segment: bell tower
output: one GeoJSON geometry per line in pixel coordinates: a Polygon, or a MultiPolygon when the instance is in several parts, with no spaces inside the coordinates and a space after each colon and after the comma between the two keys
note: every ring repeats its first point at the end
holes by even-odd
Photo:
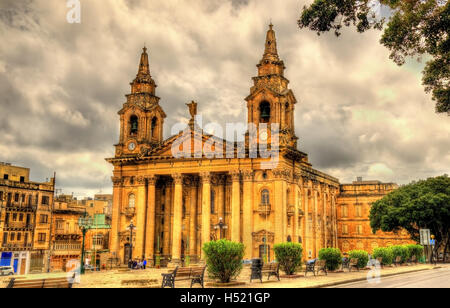
{"type": "Polygon", "coordinates": [[[163,142],[163,126],[166,115],[159,104],[160,98],[155,95],[157,85],[150,75],[149,60],[146,47],[144,47],[141,56],[137,75],[131,84],[131,93],[126,96],[127,100],[123,107],[119,112],[120,118],[120,138],[119,142],[116,146],[116,157],[144,155],[152,148],[163,142]]]}
{"type": "Polygon", "coordinates": [[[262,59],[257,65],[259,75],[253,78],[254,85],[250,90],[250,95],[246,98],[248,113],[248,123],[253,123],[259,128],[261,123],[265,123],[270,130],[271,124],[279,124],[279,136],[280,146],[296,148],[298,139],[295,135],[294,122],[294,111],[297,101],[292,91],[288,88],[289,80],[284,77],[284,71],[286,68],[283,61],[279,58],[275,33],[272,23],[270,24],[266,37],[264,54],[262,59]]]}

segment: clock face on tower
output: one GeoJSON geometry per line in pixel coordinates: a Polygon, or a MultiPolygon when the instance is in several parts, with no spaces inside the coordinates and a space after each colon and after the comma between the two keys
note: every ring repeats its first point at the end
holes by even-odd
{"type": "Polygon", "coordinates": [[[130,151],[134,151],[136,148],[136,144],[134,142],[130,142],[128,145],[128,150],[130,151]]]}

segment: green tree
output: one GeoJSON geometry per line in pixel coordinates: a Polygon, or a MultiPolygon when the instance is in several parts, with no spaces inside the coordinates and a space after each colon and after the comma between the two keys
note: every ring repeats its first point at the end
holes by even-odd
{"type": "Polygon", "coordinates": [[[227,240],[221,240],[217,241],[213,241],[203,244],[203,250],[205,254],[207,267],[209,276],[214,279],[218,279],[222,283],[227,283],[238,276],[243,267],[242,262],[244,254],[244,245],[241,243],[232,242],[227,240]]]}
{"type": "Polygon", "coordinates": [[[432,97],[436,104],[436,113],[450,113],[450,37],[449,33],[450,23],[450,3],[446,0],[323,0],[316,0],[309,7],[303,7],[298,24],[300,28],[308,28],[315,31],[319,34],[333,30],[336,36],[340,35],[343,26],[356,26],[357,31],[361,33],[373,28],[384,31],[380,42],[391,51],[390,57],[397,65],[404,65],[406,57],[428,55],[431,59],[426,64],[423,74],[423,82],[426,92],[432,92],[432,97]],[[389,13],[387,18],[375,15],[376,6],[388,9],[389,13]]]}
{"type": "Polygon", "coordinates": [[[430,229],[432,234],[436,237],[437,244],[435,249],[437,250],[443,247],[446,254],[450,242],[450,179],[447,175],[437,177],[416,182],[403,186],[387,195],[383,198],[373,203],[370,212],[370,221],[372,230],[374,233],[379,230],[386,232],[397,232],[402,229],[406,230],[414,240],[419,241],[420,236],[419,231],[422,228],[430,229]]]}
{"type": "Polygon", "coordinates": [[[282,243],[274,245],[274,250],[277,261],[284,272],[288,275],[294,275],[301,266],[301,262],[303,249],[301,244],[289,242],[290,243],[282,243]]]}

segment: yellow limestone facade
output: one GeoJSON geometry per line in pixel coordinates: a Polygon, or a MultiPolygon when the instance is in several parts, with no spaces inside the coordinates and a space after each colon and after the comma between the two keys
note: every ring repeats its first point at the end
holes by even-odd
{"type": "Polygon", "coordinates": [[[308,160],[308,155],[298,150],[294,127],[294,111],[297,101],[284,74],[285,67],[277,52],[277,43],[272,24],[266,36],[264,56],[257,65],[258,73],[253,79],[250,95],[246,98],[248,121],[256,126],[258,131],[256,141],[251,141],[249,131],[242,143],[232,143],[231,151],[224,140],[203,133],[196,122],[197,105],[194,101],[188,105],[192,118],[189,126],[191,131],[163,139],[163,126],[166,115],[155,92],[156,85],[150,74],[148,54],[145,47],[142,53],[137,76],[131,84],[131,92],[119,113],[120,117],[120,139],[117,145],[114,158],[107,159],[113,166],[113,205],[112,214],[111,251],[123,263],[128,262],[132,245],[132,259],[145,257],[151,263],[157,254],[175,264],[180,263],[189,255],[191,263],[203,260],[202,245],[211,240],[223,238],[244,243],[246,259],[267,256],[270,261],[274,259],[273,245],[277,243],[290,241],[303,243],[305,259],[316,257],[320,249],[326,247],[337,247],[337,195],[339,191],[339,183],[337,179],[312,168],[308,160]],[[271,146],[270,149],[279,151],[279,162],[268,167],[269,158],[252,158],[249,154],[249,149],[263,140],[269,142],[278,138],[280,146],[271,146]],[[227,156],[211,158],[200,150],[209,143],[212,150],[223,149],[223,153],[234,153],[234,159],[227,156]],[[189,157],[175,158],[172,150],[174,146],[193,155],[189,157]],[[265,133],[262,125],[280,124],[279,131],[265,133]],[[221,220],[226,228],[217,228],[221,220]],[[244,149],[241,156],[237,155],[240,149],[244,149]],[[136,227],[129,231],[131,222],[136,227]],[[200,139],[200,147],[195,144],[200,139]]]}

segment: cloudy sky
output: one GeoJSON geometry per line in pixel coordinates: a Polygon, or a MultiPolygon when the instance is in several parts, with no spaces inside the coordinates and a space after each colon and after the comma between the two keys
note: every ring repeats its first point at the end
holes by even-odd
{"type": "Polygon", "coordinates": [[[111,167],[103,158],[114,156],[113,146],[118,140],[118,111],[130,90],[128,85],[136,75],[141,49],[145,43],[149,50],[151,71],[158,85],[157,94],[167,115],[165,137],[169,135],[171,125],[188,117],[185,103],[196,99],[205,122],[214,121],[221,123],[246,120],[245,98],[252,84],[251,77],[256,75],[256,65],[262,56],[267,25],[272,19],[277,35],[279,53],[287,67],[286,75],[299,102],[296,107],[295,122],[301,150],[308,153],[315,168],[339,178],[343,184],[359,176],[404,184],[416,179],[450,173],[450,121],[448,116],[434,114],[434,103],[421,86],[422,64],[412,61],[400,68],[388,59],[388,51],[379,44],[380,32],[374,31],[361,35],[350,29],[338,39],[331,34],[319,36],[308,30],[299,30],[296,25],[301,6],[312,1],[220,0],[82,0],[81,24],[68,24],[66,0],[0,0],[0,160],[31,168],[32,180],[41,181],[57,172],[58,188],[78,196],[111,191],[111,167]]]}

